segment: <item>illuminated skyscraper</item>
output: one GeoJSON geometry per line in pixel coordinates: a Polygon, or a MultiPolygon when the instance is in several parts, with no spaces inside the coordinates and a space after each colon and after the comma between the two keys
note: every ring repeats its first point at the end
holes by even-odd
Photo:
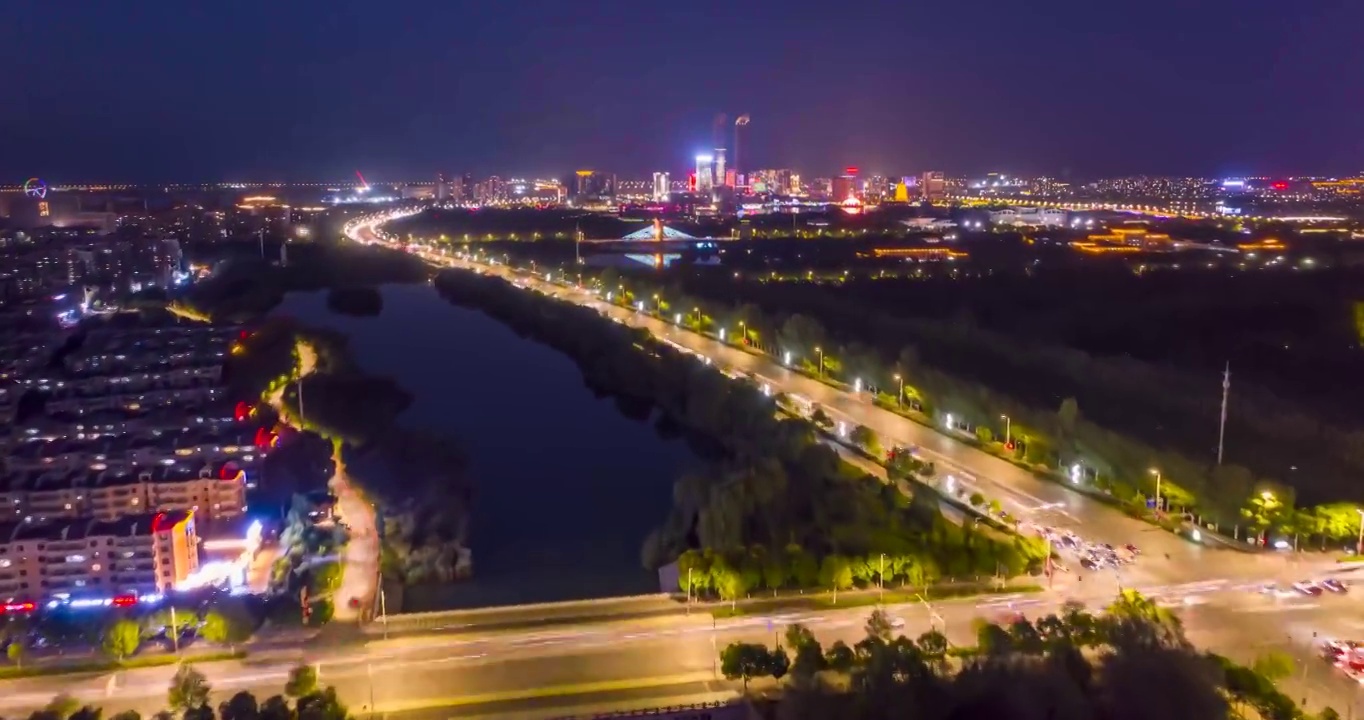
{"type": "Polygon", "coordinates": [[[715,177],[714,168],[714,156],[707,154],[701,154],[696,156],[696,192],[699,194],[708,195],[713,191],[715,177]]]}
{"type": "Polygon", "coordinates": [[[716,185],[726,185],[726,162],[725,158],[726,148],[715,148],[715,161],[714,176],[716,185]]]}
{"type": "Polygon", "coordinates": [[[670,181],[669,174],[665,172],[655,172],[653,175],[653,199],[657,202],[664,202],[668,201],[670,193],[670,181]]]}
{"type": "Polygon", "coordinates": [[[944,173],[939,171],[923,172],[920,187],[920,192],[923,199],[930,202],[944,198],[946,194],[946,185],[944,173]]]}
{"type": "Polygon", "coordinates": [[[850,198],[856,198],[858,194],[857,177],[858,168],[852,167],[847,167],[843,175],[833,178],[829,200],[835,203],[841,203],[850,198]]]}

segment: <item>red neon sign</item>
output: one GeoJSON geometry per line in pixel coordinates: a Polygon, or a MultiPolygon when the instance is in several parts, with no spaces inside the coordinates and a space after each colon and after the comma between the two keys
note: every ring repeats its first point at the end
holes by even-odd
{"type": "Polygon", "coordinates": [[[125,595],[121,595],[113,597],[112,602],[113,606],[118,607],[130,607],[136,605],[138,601],[137,596],[125,595]]]}
{"type": "Polygon", "coordinates": [[[845,168],[845,175],[857,175],[859,171],[859,168],[854,166],[850,166],[845,168]]]}
{"type": "Polygon", "coordinates": [[[28,613],[34,611],[36,606],[33,602],[11,602],[0,605],[0,613],[28,613]]]}

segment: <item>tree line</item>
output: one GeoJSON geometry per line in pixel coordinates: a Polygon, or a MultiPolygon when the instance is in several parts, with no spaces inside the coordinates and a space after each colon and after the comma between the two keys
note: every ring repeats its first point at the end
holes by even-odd
{"type": "MultiPolygon", "coordinates": [[[[214,707],[211,703],[213,689],[206,676],[191,664],[181,664],[170,681],[166,695],[166,709],[151,715],[151,720],[309,720],[349,720],[351,716],[346,706],[340,702],[333,687],[320,685],[316,668],[308,665],[299,665],[290,671],[282,693],[259,700],[251,692],[239,691],[214,707]]],[[[100,720],[105,716],[101,707],[83,704],[69,694],[58,694],[45,707],[28,715],[28,720],[100,720]]],[[[142,720],[142,715],[135,711],[123,711],[109,716],[109,720],[142,720]]]]}
{"type": "MultiPolygon", "coordinates": [[[[288,318],[273,317],[253,327],[226,365],[226,375],[235,398],[256,404],[258,413],[269,413],[266,397],[278,392],[285,414],[309,436],[320,436],[339,449],[336,455],[357,487],[377,505],[381,538],[381,565],[387,579],[410,584],[454,580],[465,545],[472,493],[465,455],[456,439],[401,425],[397,417],[411,404],[412,396],[392,379],[368,374],[356,366],[344,336],[334,332],[304,326],[288,318]],[[302,345],[317,358],[312,373],[298,377],[302,345]]],[[[265,467],[284,470],[281,482],[290,482],[295,475],[276,463],[265,467]]],[[[262,484],[269,485],[273,478],[265,477],[262,484]]]]}
{"type": "MultiPolygon", "coordinates": [[[[1259,475],[1235,461],[1217,465],[1214,452],[1200,458],[1163,439],[1123,433],[1089,419],[1079,399],[1063,394],[1013,393],[1014,386],[1046,385],[1096,399],[1095,411],[1109,418],[1138,401],[1151,412],[1137,414],[1148,427],[1177,427],[1186,415],[1177,406],[1197,396],[1187,385],[1146,384],[1140,372],[1086,374],[1073,353],[1026,348],[961,323],[892,318],[849,297],[823,295],[824,289],[809,286],[721,280],[666,286],[653,276],[623,275],[610,268],[582,273],[585,281],[613,294],[611,299],[716,336],[724,329],[728,341],[761,349],[811,374],[851,385],[858,381],[880,403],[938,428],[948,424],[962,437],[1053,477],[1069,480],[1073,473],[1120,501],[1141,509],[1154,494],[1159,470],[1162,501],[1168,509],[1183,512],[1241,538],[1275,529],[1311,547],[1354,540],[1360,527],[1358,505],[1338,476],[1307,472],[1306,465],[1279,477],[1259,475]],[[1032,382],[1064,370],[1076,383],[1032,382]],[[1310,491],[1316,506],[1298,507],[1297,488],[1310,491]],[[1085,391],[1109,383],[1125,397],[1085,391]],[[964,375],[983,364],[992,366],[988,373],[964,375]],[[993,384],[997,374],[1008,378],[993,384]]],[[[1259,438],[1261,445],[1340,455],[1344,443],[1355,454],[1364,444],[1351,444],[1337,431],[1312,423],[1313,433],[1288,432],[1277,438],[1254,434],[1229,420],[1228,433],[1259,438]]],[[[1197,435],[1185,427],[1184,439],[1197,435]]],[[[1215,438],[1216,416],[1209,426],[1215,438]]]]}
{"type": "Polygon", "coordinates": [[[909,717],[931,720],[1131,719],[1204,720],[1255,718],[1262,720],[1339,720],[1330,707],[1310,716],[1275,685],[1294,672],[1294,660],[1282,652],[1268,652],[1248,667],[1221,656],[1197,651],[1186,639],[1177,616],[1129,590],[1102,614],[1093,615],[1077,604],[1034,620],[1019,616],[1004,625],[978,620],[974,647],[955,647],[936,629],[911,639],[894,631],[891,617],[879,609],[868,617],[865,637],[851,646],[839,640],[826,649],[802,624],[787,626],[784,646],[733,643],[720,652],[720,670],[727,678],[745,682],[767,677],[786,681],[765,712],[773,720],[811,720],[835,717],[850,720],[874,720],[909,717]]]}
{"type": "Polygon", "coordinates": [[[908,497],[841,460],[834,450],[820,441],[811,422],[781,415],[774,401],[752,382],[732,380],[708,365],[657,340],[647,332],[606,320],[590,309],[518,289],[500,278],[447,269],[436,276],[436,288],[448,301],[479,309],[519,332],[560,350],[577,362],[588,386],[626,402],[653,408],[716,450],[717,460],[703,471],[685,474],[674,483],[672,512],[645,541],[641,559],[651,569],[681,557],[681,582],[694,592],[731,599],[760,588],[828,587],[832,590],[873,579],[864,571],[873,556],[877,560],[876,579],[929,582],[940,577],[1015,574],[1037,566],[1043,553],[1035,545],[953,525],[944,519],[931,492],[908,497]]]}
{"type": "Polygon", "coordinates": [[[221,261],[211,276],[196,283],[172,300],[215,322],[250,322],[258,320],[281,303],[288,292],[342,289],[342,308],[362,310],[362,314],[374,314],[374,296],[361,297],[353,292],[356,288],[369,288],[386,283],[409,283],[426,281],[430,271],[419,258],[403,253],[395,253],[379,248],[350,243],[315,242],[287,245],[287,263],[280,265],[273,255],[268,260],[251,253],[221,261]]]}

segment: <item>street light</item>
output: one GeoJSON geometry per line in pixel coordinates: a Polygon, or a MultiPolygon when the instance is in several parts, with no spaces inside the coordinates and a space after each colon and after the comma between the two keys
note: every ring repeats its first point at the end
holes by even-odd
{"type": "Polygon", "coordinates": [[[902,375],[896,374],[894,377],[898,384],[897,397],[897,408],[903,408],[903,397],[904,387],[902,375]]]}
{"type": "Polygon", "coordinates": [[[823,353],[822,348],[817,346],[815,349],[818,355],[818,375],[821,379],[823,376],[823,353]]]}
{"type": "Polygon", "coordinates": [[[1007,447],[1011,442],[1011,420],[1009,416],[1001,414],[1000,418],[1006,421],[1006,436],[1005,443],[1007,447]]]}
{"type": "Polygon", "coordinates": [[[884,589],[884,577],[885,553],[880,553],[880,567],[878,575],[878,585],[879,587],[878,602],[883,601],[884,589]]]}
{"type": "Polygon", "coordinates": [[[1356,511],[1360,514],[1361,518],[1360,531],[1356,549],[1356,555],[1364,554],[1364,511],[1357,508],[1356,511]]]}
{"type": "Polygon", "coordinates": [[[1160,491],[1162,480],[1162,474],[1160,470],[1152,467],[1149,472],[1154,474],[1156,478],[1155,499],[1155,504],[1157,509],[1160,509],[1161,505],[1161,499],[1160,491]]]}
{"type": "Polygon", "coordinates": [[[696,317],[695,322],[697,327],[698,333],[701,328],[701,315],[698,307],[694,307],[693,311],[696,317]]]}
{"type": "Polygon", "coordinates": [[[741,331],[741,341],[746,343],[747,339],[746,324],[744,320],[740,320],[739,323],[741,331]]]}

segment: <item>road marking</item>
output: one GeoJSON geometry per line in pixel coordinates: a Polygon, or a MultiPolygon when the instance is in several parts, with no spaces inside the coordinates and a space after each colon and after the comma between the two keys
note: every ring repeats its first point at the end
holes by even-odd
{"type": "Polygon", "coordinates": [[[458,696],[426,698],[382,703],[377,703],[374,712],[385,713],[394,713],[433,708],[465,706],[527,699],[557,697],[642,689],[714,681],[714,675],[710,672],[694,672],[667,676],[558,685],[517,690],[470,694],[458,696]]]}

